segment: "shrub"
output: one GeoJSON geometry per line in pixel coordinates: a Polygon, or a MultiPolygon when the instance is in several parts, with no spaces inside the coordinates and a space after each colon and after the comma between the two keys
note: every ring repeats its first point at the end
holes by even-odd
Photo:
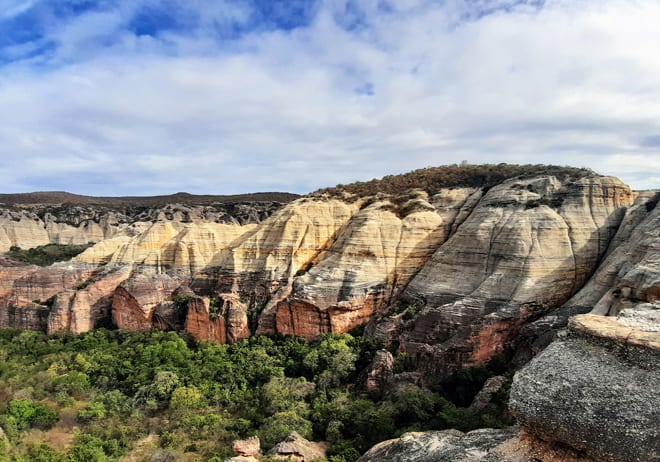
{"type": "Polygon", "coordinates": [[[305,438],[311,439],[312,435],[312,423],[299,415],[295,411],[278,412],[265,420],[258,433],[264,449],[269,449],[295,431],[305,438]]]}
{"type": "Polygon", "coordinates": [[[49,244],[25,250],[15,246],[11,248],[7,255],[15,259],[26,263],[35,264],[41,266],[48,266],[56,262],[63,261],[67,261],[74,257],[93,245],[94,244],[76,245],[49,244]]]}
{"type": "Polygon", "coordinates": [[[177,387],[172,393],[170,400],[170,408],[179,410],[198,409],[206,405],[204,397],[200,391],[195,386],[189,386],[187,387],[177,387]]]}
{"type": "Polygon", "coordinates": [[[5,413],[10,419],[6,419],[11,422],[12,418],[15,423],[16,429],[20,431],[33,427],[43,429],[49,429],[57,422],[58,418],[57,412],[41,404],[28,399],[17,399],[9,401],[5,413]]]}

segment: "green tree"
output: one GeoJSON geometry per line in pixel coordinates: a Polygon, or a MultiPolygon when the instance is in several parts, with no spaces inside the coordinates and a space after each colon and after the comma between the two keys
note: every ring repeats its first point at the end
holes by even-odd
{"type": "Polygon", "coordinates": [[[264,448],[269,449],[295,431],[305,438],[312,439],[312,423],[299,415],[293,411],[278,412],[265,420],[258,433],[264,448]]]}
{"type": "Polygon", "coordinates": [[[203,394],[194,386],[184,387],[178,387],[172,392],[170,400],[170,408],[177,410],[189,410],[198,409],[204,407],[206,404],[203,394]]]}

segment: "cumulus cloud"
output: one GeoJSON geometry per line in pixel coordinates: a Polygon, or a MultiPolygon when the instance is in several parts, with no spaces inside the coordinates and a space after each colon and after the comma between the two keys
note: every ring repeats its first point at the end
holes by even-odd
{"type": "MultiPolygon", "coordinates": [[[[153,194],[185,190],[198,193],[230,193],[261,190],[309,191],[320,187],[446,163],[479,162],[549,163],[582,166],[622,178],[636,188],[657,188],[660,156],[660,66],[654,44],[660,43],[660,4],[655,1],[518,1],[330,0],[323,2],[267,2],[269,11],[260,2],[219,2],[208,12],[203,1],[170,1],[166,10],[153,11],[157,2],[109,2],[94,9],[50,16],[40,35],[12,46],[27,49],[43,43],[54,44],[42,53],[16,51],[0,68],[0,177],[4,191],[62,189],[91,194],[153,194]]],[[[13,11],[26,2],[6,2],[13,11]]]]}

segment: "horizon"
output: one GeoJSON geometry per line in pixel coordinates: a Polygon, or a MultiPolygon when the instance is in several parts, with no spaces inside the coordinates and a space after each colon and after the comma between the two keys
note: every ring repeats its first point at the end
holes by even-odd
{"type": "MultiPolygon", "coordinates": [[[[64,194],[89,198],[108,199],[132,199],[130,198],[142,199],[160,197],[188,196],[199,197],[223,197],[244,196],[274,194],[288,194],[301,197],[312,194],[320,190],[342,186],[346,186],[353,183],[337,183],[339,184],[328,186],[322,186],[315,190],[301,193],[297,193],[288,191],[257,191],[229,193],[225,194],[203,193],[193,193],[182,191],[152,195],[129,195],[107,196],[93,196],[69,191],[57,190],[28,191],[24,192],[6,192],[0,191],[0,196],[24,195],[37,194],[64,194]]],[[[434,168],[451,166],[476,165],[489,165],[487,164],[471,164],[451,164],[435,166],[430,166],[400,173],[392,176],[404,175],[428,168],[434,168]]],[[[633,192],[656,191],[660,191],[660,187],[643,189],[636,189],[629,186],[633,192]]],[[[609,176],[593,170],[589,169],[595,174],[601,176],[609,176]]],[[[383,177],[366,180],[364,182],[383,179],[383,177]]],[[[556,166],[552,164],[543,164],[541,165],[556,166]]],[[[517,165],[515,164],[503,164],[506,165],[517,165]]],[[[571,166],[562,166],[569,168],[571,166]]]]}
{"type": "Polygon", "coordinates": [[[660,106],[660,67],[653,44],[660,42],[660,5],[657,1],[477,0],[372,0],[218,1],[210,5],[199,0],[155,2],[148,0],[78,0],[64,4],[53,0],[0,0],[0,123],[0,180],[8,194],[63,191],[100,197],[168,195],[177,190],[199,195],[237,195],[256,191],[306,194],[324,187],[398,174],[432,165],[460,163],[554,164],[590,168],[603,175],[616,176],[635,190],[660,189],[660,106]]]}

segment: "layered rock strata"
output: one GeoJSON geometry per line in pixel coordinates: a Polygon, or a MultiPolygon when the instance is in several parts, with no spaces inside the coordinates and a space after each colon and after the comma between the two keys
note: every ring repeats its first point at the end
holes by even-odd
{"type": "Polygon", "coordinates": [[[467,187],[443,191],[432,198],[422,192],[415,193],[398,204],[390,200],[382,200],[363,206],[339,232],[336,239],[319,262],[294,281],[291,295],[277,304],[274,330],[278,333],[302,335],[311,339],[322,332],[345,332],[357,325],[364,324],[377,313],[381,312],[408,283],[410,279],[459,224],[481,196],[481,192],[467,187]]]}
{"type": "Polygon", "coordinates": [[[52,243],[61,244],[80,244],[98,242],[68,263],[59,263],[46,268],[23,264],[4,257],[0,261],[0,326],[54,332],[62,330],[77,333],[89,331],[99,322],[111,317],[123,328],[142,330],[154,327],[183,328],[183,322],[169,322],[171,307],[164,302],[171,300],[172,291],[208,263],[219,250],[226,248],[240,236],[250,231],[282,205],[272,202],[249,204],[217,204],[205,206],[175,204],[151,207],[111,205],[81,206],[66,204],[13,206],[0,211],[0,251],[16,246],[25,249],[52,243]],[[158,301],[154,304],[151,283],[158,301]]]}
{"type": "Polygon", "coordinates": [[[541,177],[530,180],[512,180],[492,188],[451,238],[434,253],[406,288],[403,299],[424,308],[411,323],[402,326],[399,336],[402,350],[417,358],[427,376],[441,379],[457,367],[483,364],[496,354],[512,348],[520,331],[525,325],[564,303],[583,286],[608,248],[609,243],[616,233],[627,207],[632,203],[632,192],[617,179],[605,177],[588,177],[563,183],[552,177],[541,177]]]}

